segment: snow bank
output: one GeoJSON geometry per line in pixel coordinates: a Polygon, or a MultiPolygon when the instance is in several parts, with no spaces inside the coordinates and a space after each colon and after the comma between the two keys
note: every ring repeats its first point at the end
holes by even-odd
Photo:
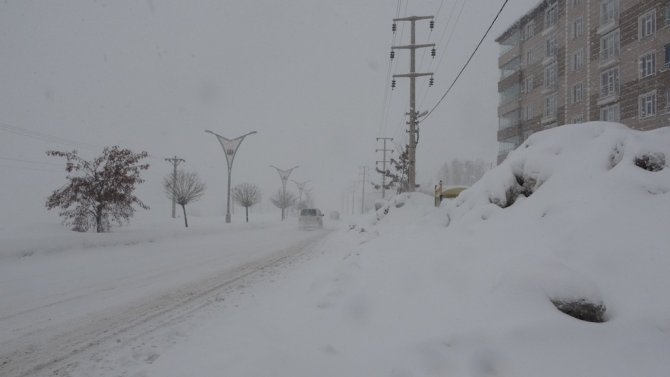
{"type": "Polygon", "coordinates": [[[150,370],[158,375],[175,376],[188,371],[190,354],[198,363],[217,357],[217,362],[204,362],[203,372],[222,371],[229,375],[255,375],[478,376],[666,376],[670,366],[670,306],[666,291],[670,283],[670,234],[667,230],[670,217],[670,169],[657,162],[670,154],[670,129],[636,133],[619,124],[593,123],[554,128],[534,135],[503,162],[456,199],[443,202],[442,208],[433,208],[433,198],[417,193],[395,197],[367,216],[358,218],[350,230],[333,236],[323,258],[313,260],[301,273],[286,279],[285,286],[242,306],[229,318],[208,324],[200,337],[196,335],[189,351],[179,348],[167,356],[173,359],[150,370]],[[555,302],[585,301],[606,308],[605,323],[583,322],[558,311],[555,302]],[[638,166],[645,155],[658,164],[648,171],[638,166]]]}

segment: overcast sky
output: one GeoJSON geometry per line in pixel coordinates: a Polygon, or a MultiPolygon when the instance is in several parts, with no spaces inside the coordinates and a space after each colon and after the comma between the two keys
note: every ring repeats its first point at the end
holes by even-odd
{"type": "MultiPolygon", "coordinates": [[[[417,80],[418,110],[430,110],[447,88],[501,6],[504,0],[337,0],[253,0],[241,1],[219,0],[66,0],[60,1],[0,0],[0,226],[14,219],[30,221],[53,221],[42,206],[49,193],[65,182],[61,162],[45,156],[46,149],[77,150],[90,158],[108,144],[149,151],[151,167],[138,194],[150,205],[154,216],[169,216],[171,206],[161,191],[160,180],[172,168],[162,158],[176,155],[187,160],[181,167],[198,172],[209,187],[206,197],[193,208],[198,214],[216,216],[225,212],[226,165],[221,147],[213,136],[204,132],[206,128],[231,138],[256,130],[240,147],[233,171],[233,183],[250,182],[260,185],[266,198],[281,185],[278,175],[268,164],[288,168],[299,164],[290,179],[309,180],[318,205],[325,210],[340,209],[344,193],[359,176],[360,166],[374,167],[378,137],[393,137],[400,146],[407,140],[403,115],[408,109],[409,81],[399,78],[395,90],[390,90],[388,57],[391,44],[409,44],[409,33],[401,22],[394,37],[390,26],[395,15],[436,15],[436,29],[430,34],[427,22],[417,23],[417,43],[438,43],[436,59],[419,51],[417,71],[435,73],[435,86],[429,89],[427,79],[417,80]]],[[[422,125],[417,155],[418,183],[430,183],[442,163],[452,158],[496,160],[498,47],[493,40],[516,19],[536,4],[538,0],[511,0],[480,51],[449,96],[422,125]]],[[[405,73],[408,69],[408,51],[399,51],[390,73],[405,73]]]]}

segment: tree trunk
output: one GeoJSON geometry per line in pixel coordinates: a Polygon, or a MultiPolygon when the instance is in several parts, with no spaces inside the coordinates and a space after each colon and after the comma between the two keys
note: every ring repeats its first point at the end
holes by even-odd
{"type": "Polygon", "coordinates": [[[97,208],[96,206],[96,231],[97,233],[101,233],[104,232],[102,221],[102,209],[99,205],[97,208]]]}
{"type": "Polygon", "coordinates": [[[247,224],[249,220],[249,214],[248,216],[249,211],[249,207],[245,207],[246,213],[246,220],[247,224]]]}
{"type": "Polygon", "coordinates": [[[182,207],[184,217],[185,225],[186,229],[188,226],[187,215],[185,209],[185,205],[181,205],[182,207]]]}

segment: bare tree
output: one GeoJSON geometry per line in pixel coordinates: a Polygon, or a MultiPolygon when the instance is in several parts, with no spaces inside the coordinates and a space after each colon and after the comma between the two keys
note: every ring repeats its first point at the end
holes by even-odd
{"type": "Polygon", "coordinates": [[[246,222],[250,221],[249,220],[249,207],[253,206],[261,201],[261,192],[258,186],[250,183],[242,183],[235,186],[232,191],[233,199],[239,204],[245,208],[246,212],[246,222]]]}
{"type": "Polygon", "coordinates": [[[187,215],[186,213],[185,206],[190,203],[199,200],[204,194],[206,186],[195,172],[187,172],[183,170],[178,170],[174,181],[172,174],[164,177],[163,183],[163,187],[167,196],[171,200],[173,200],[182,207],[185,223],[185,227],[188,227],[187,215]]]}
{"type": "Polygon", "coordinates": [[[54,192],[47,198],[46,207],[50,210],[56,208],[60,209],[59,215],[64,218],[63,223],[76,231],[84,232],[95,226],[97,232],[108,231],[112,221],[121,224],[128,221],[135,211],[134,204],[144,209],[150,209],[133,194],[136,185],[144,181],[140,176],[140,171],[148,169],[149,165],[138,162],[148,156],[147,152],[134,153],[127,149],[123,149],[117,146],[104,147],[102,154],[92,160],[85,160],[79,156],[77,152],[46,151],[48,156],[65,157],[67,161],[65,167],[69,183],[54,192]]]}
{"type": "MultiPolygon", "coordinates": [[[[296,203],[297,199],[296,195],[289,191],[284,191],[280,189],[274,193],[270,199],[273,204],[277,207],[282,209],[282,215],[286,209],[292,206],[296,203]]],[[[281,220],[284,220],[283,216],[281,220]]]]}

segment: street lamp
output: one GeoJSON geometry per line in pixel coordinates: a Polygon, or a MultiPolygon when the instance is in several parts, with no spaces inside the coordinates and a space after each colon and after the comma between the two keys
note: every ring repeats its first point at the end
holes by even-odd
{"type": "MultiPolygon", "coordinates": [[[[298,166],[285,170],[279,168],[273,165],[269,166],[275,169],[276,169],[279,175],[282,182],[282,200],[285,200],[286,196],[286,187],[287,181],[291,173],[294,169],[298,168],[298,166]]],[[[282,221],[285,220],[285,210],[286,209],[282,208],[282,221]]]]}
{"type": "Polygon", "coordinates": [[[209,130],[204,131],[210,133],[216,136],[222,147],[226,158],[228,169],[227,199],[226,223],[231,223],[230,203],[231,183],[231,177],[232,165],[237,151],[241,143],[246,136],[257,133],[255,130],[246,134],[238,137],[234,139],[229,139],[224,137],[209,130]]]}
{"type": "Polygon", "coordinates": [[[298,204],[299,202],[300,204],[302,195],[305,189],[306,184],[311,181],[308,180],[303,182],[299,182],[294,180],[291,181],[294,183],[295,183],[298,189],[299,194],[298,197],[298,204]]]}

